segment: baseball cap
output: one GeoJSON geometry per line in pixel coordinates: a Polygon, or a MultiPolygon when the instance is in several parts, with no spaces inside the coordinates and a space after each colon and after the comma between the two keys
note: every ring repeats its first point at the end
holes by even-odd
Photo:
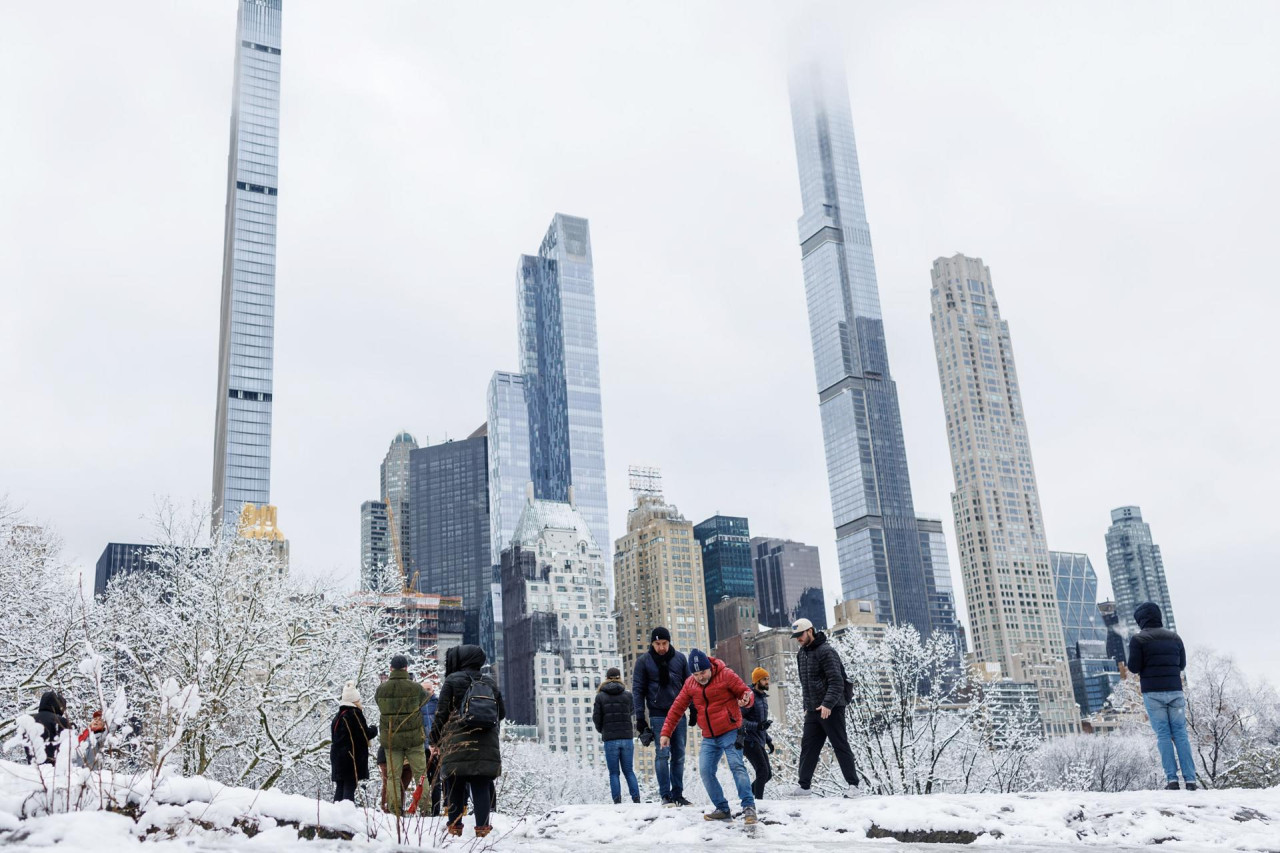
{"type": "Polygon", "coordinates": [[[800,618],[793,622],[791,626],[791,637],[794,638],[813,628],[813,624],[808,618],[800,618]]]}

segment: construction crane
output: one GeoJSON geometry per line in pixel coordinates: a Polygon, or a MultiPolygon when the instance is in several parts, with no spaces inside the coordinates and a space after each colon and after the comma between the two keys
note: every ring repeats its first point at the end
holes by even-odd
{"type": "Polygon", "coordinates": [[[391,535],[394,556],[402,586],[401,595],[413,594],[417,592],[418,572],[415,571],[411,580],[407,575],[404,564],[398,526],[396,522],[392,502],[387,501],[388,525],[391,535]],[[412,587],[409,584],[412,579],[412,587]]]}

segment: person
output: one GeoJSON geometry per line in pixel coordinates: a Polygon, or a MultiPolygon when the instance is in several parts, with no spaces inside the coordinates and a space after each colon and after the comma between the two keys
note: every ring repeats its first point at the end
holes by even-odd
{"type": "Polygon", "coordinates": [[[742,737],[744,758],[751,764],[754,772],[752,791],[755,800],[763,799],[765,786],[773,776],[769,757],[775,749],[768,731],[771,725],[768,708],[769,672],[761,667],[756,667],[751,674],[754,703],[743,711],[742,737]]]}
{"type": "Polygon", "coordinates": [[[93,712],[90,722],[84,731],[79,735],[78,742],[83,745],[83,765],[87,768],[93,768],[96,764],[102,742],[107,726],[102,710],[98,709],[93,712]]]}
{"type": "MultiPolygon", "coordinates": [[[[436,677],[423,672],[423,685],[429,698],[422,710],[425,741],[430,744],[431,727],[438,708],[438,682],[436,677]]],[[[428,751],[426,778],[430,788],[430,814],[437,817],[440,813],[442,788],[437,757],[428,751]]]]}
{"type": "MultiPolygon", "coordinates": [[[[652,741],[654,729],[661,730],[675,697],[689,676],[688,663],[685,655],[672,647],[670,633],[666,627],[655,627],[651,633],[649,651],[637,658],[632,681],[632,691],[637,732],[645,746],[652,741]]],[[[683,795],[683,779],[687,730],[686,722],[682,718],[671,734],[668,745],[659,744],[655,757],[655,771],[663,806],[688,806],[692,804],[683,795]]]]}
{"type": "MultiPolygon", "coordinates": [[[[401,768],[407,763],[410,769],[410,778],[419,780],[420,786],[426,773],[425,735],[421,719],[421,709],[428,702],[423,686],[409,677],[407,657],[397,654],[392,657],[390,675],[376,690],[375,697],[381,717],[379,741],[385,747],[387,799],[393,814],[400,815],[404,809],[404,783],[401,768]]],[[[419,806],[420,814],[430,805],[422,802],[419,806]]]]}
{"type": "Polygon", "coordinates": [[[800,646],[797,655],[804,713],[800,756],[798,764],[798,785],[792,796],[809,796],[812,780],[824,745],[829,739],[847,787],[844,797],[853,798],[861,795],[855,761],[848,739],[845,716],[847,702],[845,669],[837,651],[828,641],[824,632],[816,631],[810,619],[801,618],[792,623],[791,635],[800,646]]]}
{"type": "Polygon", "coordinates": [[[602,737],[609,776],[612,799],[615,804],[621,803],[621,791],[620,774],[625,777],[632,802],[640,803],[638,782],[633,769],[634,744],[631,719],[633,711],[633,698],[622,683],[620,669],[611,666],[606,673],[606,680],[601,683],[595,698],[593,710],[593,724],[602,737]]]}
{"type": "Polygon", "coordinates": [[[691,673],[674,700],[661,730],[661,744],[666,747],[689,706],[696,709],[697,723],[701,729],[703,737],[699,758],[699,771],[703,785],[715,810],[704,815],[704,819],[714,821],[732,820],[732,816],[726,797],[716,775],[721,755],[726,757],[741,804],[744,823],[751,824],[758,822],[750,778],[745,768],[742,751],[737,747],[738,731],[742,723],[742,708],[752,707],[755,700],[754,694],[739,677],[721,661],[698,649],[692,649],[687,662],[691,673]]]}
{"type": "MultiPolygon", "coordinates": [[[[34,721],[42,726],[45,755],[44,760],[35,763],[55,764],[60,736],[63,731],[72,729],[72,725],[66,716],[66,701],[58,691],[48,690],[42,694],[37,711],[33,716],[34,721]]],[[[29,758],[34,762],[34,755],[29,758]]]]}
{"type": "Polygon", "coordinates": [[[503,702],[496,680],[480,671],[486,660],[484,650],[478,645],[461,645],[448,650],[446,657],[446,675],[440,687],[438,709],[431,728],[432,752],[438,756],[448,808],[448,833],[454,836],[462,836],[462,819],[467,807],[469,791],[475,817],[475,836],[484,837],[491,833],[490,814],[496,777],[501,776],[500,723],[506,717],[503,702]]]}
{"type": "Polygon", "coordinates": [[[1161,609],[1155,602],[1144,602],[1135,609],[1134,619],[1140,630],[1130,638],[1127,665],[1128,669],[1139,676],[1143,702],[1156,738],[1168,790],[1179,790],[1179,768],[1187,791],[1197,790],[1195,765],[1186,725],[1186,704],[1181,677],[1186,665],[1186,656],[1183,642],[1177,633],[1163,626],[1161,609]]]}
{"type": "Polygon", "coordinates": [[[358,782],[369,778],[368,762],[370,741],[378,736],[377,726],[369,725],[363,713],[361,697],[354,681],[347,681],[343,688],[338,709],[331,723],[331,745],[330,749],[331,777],[335,784],[334,802],[345,800],[354,802],[358,782]]]}

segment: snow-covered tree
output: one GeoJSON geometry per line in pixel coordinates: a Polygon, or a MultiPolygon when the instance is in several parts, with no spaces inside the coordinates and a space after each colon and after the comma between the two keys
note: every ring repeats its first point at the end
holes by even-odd
{"type": "Polygon", "coordinates": [[[1186,674],[1187,723],[1200,779],[1212,787],[1241,783],[1246,778],[1252,780],[1271,778],[1275,745],[1280,742],[1280,703],[1273,688],[1266,684],[1254,684],[1240,671],[1231,657],[1209,650],[1196,649],[1191,653],[1186,674]]]}

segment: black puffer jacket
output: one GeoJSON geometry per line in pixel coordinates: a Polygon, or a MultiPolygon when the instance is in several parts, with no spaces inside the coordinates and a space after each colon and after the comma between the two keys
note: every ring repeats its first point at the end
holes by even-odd
{"type": "Polygon", "coordinates": [[[455,720],[468,689],[473,681],[483,679],[491,686],[497,701],[499,720],[505,719],[505,710],[501,694],[496,683],[491,676],[480,674],[487,657],[478,645],[463,645],[449,649],[446,655],[446,676],[438,692],[439,702],[430,737],[431,744],[440,748],[441,772],[445,775],[496,777],[501,775],[500,724],[486,731],[463,730],[455,720]]]}
{"type": "Polygon", "coordinates": [[[805,713],[811,713],[821,705],[831,709],[846,705],[844,688],[845,672],[837,650],[828,642],[824,632],[817,632],[813,641],[798,651],[798,671],[805,713]]]}
{"type": "Polygon", "coordinates": [[[638,658],[634,669],[632,690],[634,711],[637,720],[643,719],[645,725],[649,725],[649,717],[660,716],[665,718],[671,706],[690,674],[686,656],[672,648],[670,660],[666,662],[667,682],[663,685],[659,661],[651,646],[649,650],[638,658]]]}
{"type": "Polygon", "coordinates": [[[43,738],[45,743],[45,763],[53,763],[59,746],[58,739],[61,732],[72,728],[71,724],[65,716],[66,702],[60,694],[50,689],[42,694],[37,713],[32,718],[44,728],[43,738]]]}
{"type": "Polygon", "coordinates": [[[750,707],[743,709],[743,723],[742,727],[746,743],[755,743],[762,747],[766,746],[771,739],[767,733],[769,726],[768,694],[753,685],[752,689],[755,695],[755,701],[750,707]]]}
{"type": "Polygon", "coordinates": [[[634,735],[632,724],[633,707],[631,695],[625,688],[620,679],[609,679],[602,684],[594,699],[593,720],[595,727],[605,741],[631,739],[634,735]]]}
{"type": "Polygon", "coordinates": [[[1134,618],[1141,630],[1130,638],[1127,667],[1130,671],[1139,675],[1142,693],[1182,691],[1181,673],[1186,667],[1186,656],[1183,642],[1175,631],[1162,627],[1162,614],[1158,605],[1147,601],[1136,608],[1134,618]]]}

